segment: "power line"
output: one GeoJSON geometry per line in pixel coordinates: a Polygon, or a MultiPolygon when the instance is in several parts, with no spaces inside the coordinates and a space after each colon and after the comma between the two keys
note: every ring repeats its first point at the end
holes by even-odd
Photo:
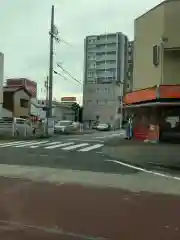
{"type": "Polygon", "coordinates": [[[68,71],[58,63],[57,64],[58,68],[59,67],[67,74],[75,81],[79,84],[82,85],[82,82],[81,82],[77,79],[68,71]]]}
{"type": "Polygon", "coordinates": [[[64,80],[69,81],[69,79],[63,75],[61,73],[54,70],[54,72],[53,70],[54,74],[61,76],[64,80]]]}
{"type": "Polygon", "coordinates": [[[58,43],[58,44],[62,42],[67,45],[72,47],[72,45],[63,39],[58,36],[59,37],[55,37],[56,43],[58,43]]]}
{"type": "Polygon", "coordinates": [[[59,75],[62,77],[64,77],[62,78],[68,81],[69,81],[67,78],[60,73],[54,70],[54,72],[53,70],[54,74],[59,75]]]}

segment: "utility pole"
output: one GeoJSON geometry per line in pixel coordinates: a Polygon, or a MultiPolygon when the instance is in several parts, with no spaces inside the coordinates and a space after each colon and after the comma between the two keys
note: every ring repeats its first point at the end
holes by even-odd
{"type": "Polygon", "coordinates": [[[51,19],[50,36],[50,48],[49,65],[49,99],[48,103],[49,101],[48,108],[48,117],[52,118],[52,106],[53,84],[53,50],[54,34],[54,5],[52,5],[51,14],[51,19]]]}
{"type": "Polygon", "coordinates": [[[46,117],[45,130],[45,134],[47,137],[48,133],[48,119],[49,113],[48,108],[49,110],[48,106],[49,108],[49,79],[47,75],[47,78],[45,82],[46,96],[46,117]]]}

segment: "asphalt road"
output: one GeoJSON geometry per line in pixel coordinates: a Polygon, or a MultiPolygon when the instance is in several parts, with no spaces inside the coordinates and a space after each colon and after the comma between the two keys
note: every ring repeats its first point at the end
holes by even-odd
{"type": "Polygon", "coordinates": [[[83,170],[97,172],[101,172],[129,174],[137,172],[136,170],[130,169],[126,167],[120,166],[116,166],[115,164],[105,161],[105,157],[102,153],[102,148],[104,144],[105,138],[118,133],[110,133],[104,132],[102,133],[97,133],[90,135],[88,134],[79,136],[61,135],[55,138],[50,141],[42,140],[35,142],[31,141],[28,143],[22,143],[18,142],[12,143],[8,143],[0,142],[0,164],[22,165],[37,166],[42,166],[54,168],[61,168],[77,170],[83,170]]]}
{"type": "Polygon", "coordinates": [[[106,133],[97,133],[82,135],[62,135],[50,140],[46,140],[14,143],[0,142],[0,239],[8,240],[15,239],[49,239],[78,240],[129,239],[138,239],[142,240],[147,239],[163,240],[176,239],[180,239],[180,230],[178,210],[180,203],[180,178],[176,177],[177,171],[175,174],[161,171],[157,174],[158,169],[153,169],[152,172],[120,164],[110,161],[102,153],[104,142],[107,138],[112,137],[120,133],[108,132],[106,133]]]}

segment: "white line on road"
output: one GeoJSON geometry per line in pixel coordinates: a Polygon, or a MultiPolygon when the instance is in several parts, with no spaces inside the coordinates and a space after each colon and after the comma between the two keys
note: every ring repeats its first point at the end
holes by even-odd
{"type": "Polygon", "coordinates": [[[29,146],[38,145],[49,142],[47,141],[39,141],[41,142],[37,141],[38,142],[32,142],[24,144],[20,144],[20,145],[14,147],[19,148],[29,146]]]}
{"type": "MultiPolygon", "coordinates": [[[[59,141],[57,142],[49,142],[44,144],[43,146],[49,145],[47,146],[51,145],[60,144],[62,142],[59,141]]],[[[36,145],[32,145],[34,146],[30,146],[30,148],[38,148],[40,146],[36,145]]]]}
{"type": "Polygon", "coordinates": [[[43,149],[52,149],[56,148],[61,147],[72,145],[75,143],[73,142],[69,142],[71,143],[64,143],[51,146],[46,147],[43,149]]]}
{"type": "Polygon", "coordinates": [[[94,139],[95,140],[91,139],[68,139],[68,141],[83,141],[88,142],[86,141],[91,142],[105,142],[97,139],[96,140],[94,139]]]}
{"type": "Polygon", "coordinates": [[[94,137],[97,139],[102,139],[108,137],[106,136],[103,136],[99,137],[94,137]]]}
{"type": "Polygon", "coordinates": [[[141,171],[146,173],[151,174],[162,177],[170,179],[172,179],[180,181],[180,177],[178,177],[174,176],[161,173],[152,171],[150,170],[148,170],[144,168],[139,167],[132,165],[122,162],[115,160],[105,160],[105,162],[111,162],[122,165],[123,166],[129,167],[129,168],[141,171]]]}
{"type": "Polygon", "coordinates": [[[78,150],[78,151],[82,152],[86,152],[92,150],[102,147],[104,144],[94,144],[96,145],[91,146],[78,150]]]}
{"type": "MultiPolygon", "coordinates": [[[[17,145],[27,143],[29,143],[29,140],[28,142],[26,141],[15,141],[17,142],[13,142],[0,144],[0,148],[4,148],[5,147],[17,145]]],[[[32,142],[31,140],[30,142],[32,142]]]]}
{"type": "Polygon", "coordinates": [[[82,147],[90,145],[87,143],[80,143],[82,144],[78,144],[71,146],[69,146],[61,149],[65,150],[71,150],[82,147]]]}

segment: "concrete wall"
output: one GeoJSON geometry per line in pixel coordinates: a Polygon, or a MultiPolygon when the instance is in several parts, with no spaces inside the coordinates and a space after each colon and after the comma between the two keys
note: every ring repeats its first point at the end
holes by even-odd
{"type": "Polygon", "coordinates": [[[145,88],[156,85],[161,84],[180,84],[180,33],[178,24],[180,21],[180,0],[168,0],[163,2],[140,17],[135,20],[135,31],[134,54],[133,90],[145,88]],[[159,63],[156,67],[153,63],[153,48],[155,45],[159,47],[159,63]]]}
{"type": "Polygon", "coordinates": [[[1,109],[0,110],[2,114],[1,116],[4,117],[12,117],[13,115],[13,113],[12,112],[7,110],[8,109],[3,108],[1,109]]]}
{"type": "Polygon", "coordinates": [[[172,0],[170,1],[165,1],[164,6],[164,37],[168,39],[169,40],[165,42],[165,48],[179,48],[180,46],[180,33],[179,29],[180,17],[180,1],[178,0],[172,0]]]}
{"type": "Polygon", "coordinates": [[[135,34],[134,45],[134,55],[133,60],[134,64],[133,77],[133,90],[140,89],[155,85],[160,83],[161,69],[161,61],[158,67],[153,65],[153,46],[160,44],[164,29],[164,6],[163,4],[158,7],[150,11],[139,18],[135,20],[134,27],[135,34]]]}
{"type": "Polygon", "coordinates": [[[172,51],[168,50],[170,51],[165,51],[164,56],[163,76],[163,84],[180,84],[180,51],[172,51]]]}
{"type": "Polygon", "coordinates": [[[59,106],[54,106],[53,109],[53,116],[54,116],[56,120],[74,120],[74,113],[72,109],[67,107],[59,106]]]}
{"type": "Polygon", "coordinates": [[[113,123],[117,112],[117,108],[119,107],[119,101],[118,97],[120,94],[120,87],[118,86],[114,83],[115,84],[93,84],[85,85],[84,88],[83,117],[84,120],[96,120],[98,115],[99,117],[100,122],[106,122],[113,123]]]}

